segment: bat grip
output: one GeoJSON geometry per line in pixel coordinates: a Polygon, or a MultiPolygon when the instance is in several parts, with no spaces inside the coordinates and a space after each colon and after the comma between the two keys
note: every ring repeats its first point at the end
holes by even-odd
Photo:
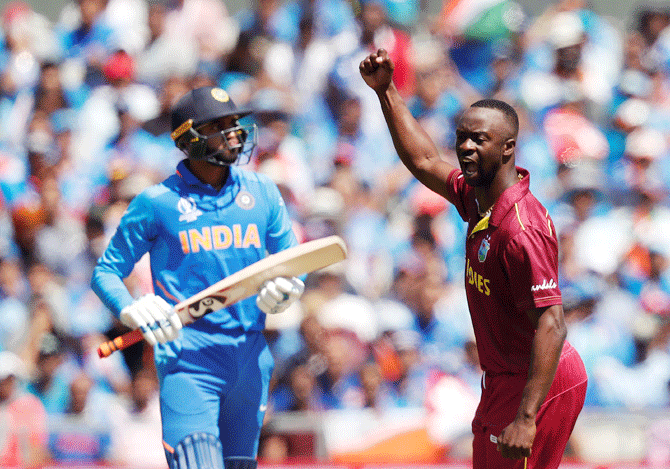
{"type": "Polygon", "coordinates": [[[101,344],[98,348],[98,354],[100,358],[109,357],[114,351],[121,350],[141,341],[143,337],[142,333],[139,329],[135,329],[120,336],[101,344]]]}

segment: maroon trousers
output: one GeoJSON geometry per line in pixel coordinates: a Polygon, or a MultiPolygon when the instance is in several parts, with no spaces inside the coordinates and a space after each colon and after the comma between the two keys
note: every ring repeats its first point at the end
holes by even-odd
{"type": "Polygon", "coordinates": [[[537,431],[530,458],[518,460],[503,458],[497,450],[497,438],[505,427],[513,421],[516,415],[527,377],[523,375],[503,374],[494,375],[486,374],[482,380],[482,396],[472,426],[474,436],[473,445],[473,469],[556,469],[559,465],[578,416],[583,407],[587,385],[587,375],[582,361],[577,352],[570,344],[566,343],[557,370],[554,380],[545,400],[538,413],[536,420],[537,431]]]}

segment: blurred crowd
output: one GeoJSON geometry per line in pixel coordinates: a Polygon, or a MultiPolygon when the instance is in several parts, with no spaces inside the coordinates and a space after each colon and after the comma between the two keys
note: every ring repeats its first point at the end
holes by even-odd
{"type": "MultiPolygon", "coordinates": [[[[252,109],[259,128],[257,150],[248,167],[270,176],[282,190],[301,242],[338,233],[348,244],[349,260],[309,276],[301,303],[268,320],[267,334],[276,360],[268,413],[340,409],[434,407],[446,384],[466,402],[476,402],[480,392],[480,370],[463,287],[465,225],[451,205],[417,183],[399,162],[374,93],[362,83],[357,65],[369,52],[385,47],[396,64],[394,79],[411,110],[432,137],[445,159],[454,161],[453,134],[456,119],[476,98],[495,97],[512,103],[520,114],[517,163],[531,171],[531,189],[553,216],[560,242],[560,282],[571,343],[582,353],[590,378],[586,406],[632,410],[668,410],[670,399],[670,6],[660,2],[638,8],[630,18],[614,19],[595,13],[583,0],[557,0],[533,17],[516,1],[443,0],[438,13],[428,15],[424,0],[258,0],[233,13],[221,0],[78,0],[67,3],[54,21],[19,0],[5,4],[0,21],[0,415],[3,421],[0,465],[25,465],[47,460],[164,466],[152,351],[142,343],[102,360],[95,353],[100,342],[126,331],[90,290],[90,273],[130,200],[144,188],[169,176],[183,157],[170,138],[169,107],[187,90],[204,84],[225,87],[239,107],[252,109]]],[[[125,282],[137,297],[153,288],[145,258],[125,282]]],[[[286,443],[263,435],[261,458],[286,454],[286,443]]],[[[668,436],[659,438],[654,454],[670,459],[668,436]]]]}

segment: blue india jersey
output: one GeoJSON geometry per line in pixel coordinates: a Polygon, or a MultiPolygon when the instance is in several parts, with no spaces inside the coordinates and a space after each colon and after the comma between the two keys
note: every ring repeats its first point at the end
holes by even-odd
{"type": "MultiPolygon", "coordinates": [[[[120,280],[131,274],[135,264],[145,253],[149,253],[154,292],[174,305],[222,279],[263,258],[269,253],[275,253],[297,244],[287,209],[276,185],[266,176],[234,166],[230,166],[230,174],[223,188],[219,191],[198,180],[182,161],[177,167],[176,173],[161,183],[148,188],[132,200],[108,246],[93,272],[92,286],[105,305],[116,315],[134,300],[120,280]]],[[[255,297],[250,297],[219,311],[204,316],[188,327],[214,333],[229,330],[263,330],[266,316],[255,306],[255,297]]]]}

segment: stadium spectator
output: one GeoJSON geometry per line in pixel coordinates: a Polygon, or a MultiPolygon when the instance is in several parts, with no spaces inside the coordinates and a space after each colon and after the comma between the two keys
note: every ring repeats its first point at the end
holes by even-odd
{"type": "Polygon", "coordinates": [[[61,188],[54,171],[49,171],[43,178],[40,185],[41,205],[44,216],[44,223],[36,229],[34,236],[34,246],[32,247],[34,259],[44,264],[57,275],[63,276],[72,270],[71,262],[85,246],[85,239],[84,224],[78,214],[68,212],[68,206],[62,202],[61,188]]]}
{"type": "Polygon", "coordinates": [[[38,397],[50,415],[64,413],[67,407],[69,392],[69,376],[67,370],[68,357],[61,337],[52,333],[47,333],[42,335],[40,342],[33,373],[33,377],[27,387],[28,391],[38,397]]]}
{"type": "Polygon", "coordinates": [[[288,385],[285,391],[285,397],[281,400],[277,399],[278,395],[276,393],[273,401],[273,412],[317,412],[325,410],[322,393],[316,382],[316,378],[309,363],[302,363],[290,369],[288,380],[288,385]]]}
{"type": "Polygon", "coordinates": [[[107,0],[102,16],[104,21],[111,29],[117,40],[116,46],[126,51],[132,55],[136,55],[146,47],[149,34],[148,27],[148,3],[153,3],[140,0],[107,0]]]}
{"type": "MultiPolygon", "coordinates": [[[[310,407],[321,408],[320,398],[318,394],[318,389],[309,390],[307,385],[314,386],[314,378],[326,370],[326,360],[324,348],[326,330],[319,323],[314,314],[310,313],[308,307],[308,312],[300,323],[299,330],[300,347],[298,351],[292,354],[283,361],[278,363],[270,386],[271,390],[270,406],[273,411],[279,412],[296,405],[302,407],[306,410],[310,407]],[[302,371],[295,372],[298,367],[302,371]],[[300,395],[295,396],[296,390],[300,395]]],[[[307,287],[305,294],[305,304],[322,301],[314,296],[320,295],[307,287]]]]}
{"type": "Polygon", "coordinates": [[[186,78],[178,74],[169,74],[161,83],[160,90],[158,96],[160,104],[160,110],[157,116],[141,123],[143,130],[158,138],[160,141],[167,140],[171,141],[170,134],[170,110],[178,98],[187,91],[188,87],[186,78]]]}
{"type": "Polygon", "coordinates": [[[398,330],[391,333],[391,341],[397,354],[399,365],[398,376],[387,383],[388,390],[383,388],[377,392],[382,394],[376,397],[386,401],[385,405],[389,406],[392,401],[395,407],[422,407],[425,402],[430,376],[436,370],[435,365],[429,359],[425,359],[423,352],[426,345],[419,333],[414,330],[398,330]]]}
{"type": "Polygon", "coordinates": [[[546,53],[546,47],[552,56],[549,69],[543,65],[546,61],[538,60],[521,75],[519,94],[520,100],[542,121],[546,112],[556,106],[563,98],[575,99],[571,96],[579,96],[585,103],[585,116],[590,120],[601,118],[611,99],[616,78],[610,76],[610,70],[617,70],[621,39],[615,35],[609,38],[603,48],[595,42],[599,35],[587,30],[585,24],[590,17],[580,10],[572,9],[555,11],[550,9],[546,15],[537,20],[536,29],[540,36],[533,41],[540,41],[529,47],[529,53],[536,57],[546,53]],[[608,66],[602,67],[605,62],[608,66]]]}
{"type": "Polygon", "coordinates": [[[26,365],[26,369],[32,374],[35,370],[42,343],[44,337],[56,330],[52,305],[46,301],[39,295],[34,295],[29,304],[30,312],[30,328],[27,334],[24,346],[20,355],[26,365]]]}
{"type": "Polygon", "coordinates": [[[386,4],[381,0],[366,0],[361,2],[360,23],[360,47],[370,50],[375,50],[379,48],[386,48],[397,65],[394,74],[394,79],[398,84],[399,91],[404,98],[413,95],[415,84],[415,78],[414,65],[412,59],[412,38],[403,31],[390,24],[386,4]]]}
{"type": "Polygon", "coordinates": [[[326,361],[326,366],[324,371],[316,376],[316,385],[320,393],[322,406],[325,410],[355,408],[361,408],[363,401],[363,397],[356,383],[357,372],[365,357],[363,342],[352,333],[345,331],[332,330],[325,336],[324,354],[326,361]]]}
{"type": "Polygon", "coordinates": [[[62,86],[60,69],[58,63],[46,61],[41,64],[39,81],[36,86],[34,93],[35,99],[34,108],[37,110],[42,110],[51,116],[54,112],[70,108],[74,105],[73,99],[62,86]]]}
{"type": "Polygon", "coordinates": [[[308,163],[306,149],[303,141],[291,133],[290,124],[293,114],[295,105],[292,101],[291,95],[272,88],[263,88],[255,92],[251,98],[250,105],[254,110],[254,116],[260,128],[258,150],[252,161],[252,165],[255,170],[269,176],[283,191],[285,202],[292,208],[292,212],[296,215],[304,211],[303,204],[314,196],[314,177],[308,163]]]}
{"type": "Polygon", "coordinates": [[[102,69],[108,56],[118,45],[119,38],[114,36],[114,31],[104,17],[104,12],[109,0],[77,0],[75,4],[66,5],[62,12],[56,31],[60,42],[61,52],[68,67],[75,67],[84,72],[80,82],[88,88],[94,88],[104,83],[104,79],[102,69]]]}
{"type": "Polygon", "coordinates": [[[50,462],[49,452],[47,448],[48,427],[46,410],[38,398],[22,390],[22,381],[26,379],[26,373],[21,360],[18,356],[8,351],[1,351],[0,356],[0,417],[3,422],[3,439],[0,448],[0,465],[10,467],[38,467],[50,462]]]}
{"type": "Polygon", "coordinates": [[[379,412],[385,411],[404,406],[399,403],[391,384],[385,381],[380,365],[375,361],[366,361],[360,369],[358,378],[363,398],[362,403],[362,407],[372,409],[379,412]]]}
{"type": "Polygon", "coordinates": [[[111,417],[115,411],[112,396],[102,391],[86,373],[80,370],[74,372],[69,382],[67,405],[64,412],[52,415],[53,419],[50,429],[49,447],[54,460],[59,463],[70,464],[89,464],[109,461],[111,446],[111,417]]]}
{"type": "MultiPolygon", "coordinates": [[[[198,44],[195,39],[182,36],[166,30],[166,22],[169,9],[163,2],[150,2],[147,18],[147,25],[149,32],[149,37],[146,46],[135,54],[137,62],[137,75],[138,79],[157,88],[170,82],[170,77],[178,77],[183,79],[195,73],[198,67],[199,55],[198,44]]],[[[163,113],[167,109],[164,102],[161,102],[163,113]]],[[[183,90],[176,95],[183,95],[183,90]]]]}
{"type": "MultiPolygon", "coordinates": [[[[285,462],[289,459],[290,455],[289,438],[285,435],[274,433],[270,430],[264,429],[261,435],[259,450],[259,460],[266,464],[279,463],[285,462]]],[[[304,456],[304,451],[299,456],[304,456]]]]}
{"type": "Polygon", "coordinates": [[[50,22],[46,17],[34,10],[28,3],[21,1],[11,1],[6,3],[2,11],[1,25],[4,32],[4,49],[1,53],[7,74],[5,76],[7,91],[12,90],[16,93],[22,90],[30,92],[38,82],[42,63],[56,59],[59,54],[59,50],[55,33],[50,22]]]}
{"type": "Polygon", "coordinates": [[[164,28],[164,32],[168,37],[177,38],[181,41],[193,41],[197,44],[198,52],[198,66],[218,75],[221,71],[221,61],[225,54],[232,50],[238,38],[240,27],[230,16],[224,3],[214,0],[178,0],[170,3],[170,7],[166,13],[164,28]]]}
{"type": "Polygon", "coordinates": [[[593,375],[602,394],[602,398],[605,404],[617,408],[626,408],[630,410],[667,408],[670,403],[667,390],[670,379],[670,353],[668,353],[668,337],[670,328],[666,325],[657,328],[647,348],[646,354],[640,362],[630,366],[626,366],[612,357],[602,356],[593,371],[593,375]]]}
{"type": "MultiPolygon", "coordinates": [[[[611,169],[612,184],[623,197],[634,197],[636,192],[641,190],[648,191],[659,191],[668,186],[668,173],[665,167],[670,159],[668,152],[668,139],[660,130],[647,126],[642,126],[626,136],[625,142],[624,157],[611,169]]],[[[627,203],[632,203],[635,199],[628,198],[627,203]]]]}
{"type": "Polygon", "coordinates": [[[165,457],[163,448],[158,440],[147,441],[141,445],[135,444],[139,441],[145,440],[146,436],[161,434],[160,408],[157,379],[153,368],[142,368],[133,377],[129,397],[121,396],[120,401],[114,407],[115,411],[112,416],[111,446],[109,459],[115,464],[126,466],[138,465],[148,468],[165,468],[165,457]]]}
{"type": "Polygon", "coordinates": [[[25,273],[22,268],[21,260],[17,257],[7,257],[0,259],[0,348],[18,354],[23,350],[30,326],[30,315],[28,306],[29,294],[29,289],[25,273]]]}

